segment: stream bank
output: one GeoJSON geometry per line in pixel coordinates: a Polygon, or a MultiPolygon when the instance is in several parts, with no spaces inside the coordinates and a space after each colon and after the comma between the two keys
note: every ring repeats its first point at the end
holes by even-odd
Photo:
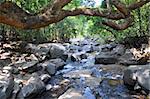
{"type": "Polygon", "coordinates": [[[0,83],[1,87],[0,92],[0,99],[108,99],[112,98],[117,99],[123,99],[136,98],[140,99],[149,97],[150,86],[149,82],[150,82],[150,46],[148,45],[144,48],[139,49],[133,48],[128,49],[124,45],[120,44],[112,43],[103,45],[97,42],[97,39],[89,39],[74,39],[70,40],[70,43],[62,43],[64,44],[57,43],[53,43],[35,44],[23,42],[12,42],[4,44],[0,48],[0,83]]]}

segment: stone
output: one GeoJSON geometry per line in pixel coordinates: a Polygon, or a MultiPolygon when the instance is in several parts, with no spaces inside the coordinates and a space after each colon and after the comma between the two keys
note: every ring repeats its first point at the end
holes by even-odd
{"type": "Polygon", "coordinates": [[[49,53],[50,53],[50,57],[53,58],[62,58],[63,55],[66,49],[62,44],[55,44],[57,43],[51,45],[49,53]]]}
{"type": "Polygon", "coordinates": [[[112,53],[117,55],[120,56],[124,54],[125,53],[125,49],[124,45],[118,44],[114,49],[113,47],[112,53]]]}
{"type": "Polygon", "coordinates": [[[11,63],[11,59],[9,58],[5,58],[7,59],[0,59],[0,67],[3,67],[9,65],[11,63]]]}
{"type": "Polygon", "coordinates": [[[95,60],[95,64],[114,64],[118,62],[118,60],[116,56],[115,55],[107,54],[99,54],[101,55],[96,55],[95,60]]]}
{"type": "Polygon", "coordinates": [[[64,94],[63,94],[59,97],[57,98],[60,99],[85,99],[87,98],[83,98],[85,97],[81,94],[82,93],[73,88],[68,89],[64,94]]]}
{"type": "Polygon", "coordinates": [[[119,58],[118,60],[120,61],[118,62],[119,64],[128,65],[139,65],[140,63],[140,65],[148,63],[145,61],[140,60],[136,58],[135,57],[133,53],[132,53],[130,49],[127,49],[124,54],[120,57],[119,58]]]}
{"type": "Polygon", "coordinates": [[[11,94],[13,90],[14,84],[13,76],[9,74],[5,75],[5,74],[1,75],[0,76],[0,99],[6,99],[10,98],[11,94]]]}
{"type": "Polygon", "coordinates": [[[3,72],[6,73],[12,73],[13,71],[13,67],[9,66],[5,66],[4,68],[3,66],[3,72]]]}
{"type": "Polygon", "coordinates": [[[86,98],[84,99],[96,99],[96,98],[93,94],[90,88],[88,87],[87,86],[84,92],[84,95],[82,95],[86,98]]]}
{"type": "Polygon", "coordinates": [[[38,69],[37,65],[38,61],[29,61],[31,62],[26,62],[20,63],[20,65],[19,69],[22,71],[32,73],[38,70],[38,69]]]}
{"type": "Polygon", "coordinates": [[[88,52],[92,52],[92,46],[90,45],[85,45],[82,47],[82,51],[88,52]]]}
{"type": "Polygon", "coordinates": [[[85,84],[91,88],[94,89],[94,88],[99,86],[102,80],[102,78],[90,77],[86,78],[85,79],[85,84]]]}
{"type": "Polygon", "coordinates": [[[62,69],[66,63],[60,58],[56,58],[58,59],[53,59],[49,60],[49,62],[55,64],[57,70],[62,69]]]}
{"type": "Polygon", "coordinates": [[[124,79],[124,84],[128,86],[132,86],[133,87],[137,84],[142,87],[142,90],[143,88],[146,92],[149,91],[150,91],[150,82],[149,84],[150,80],[150,64],[146,64],[148,65],[133,65],[127,68],[124,72],[123,81],[124,79]]]}
{"type": "Polygon", "coordinates": [[[45,62],[41,64],[43,68],[44,66],[45,70],[49,73],[47,74],[54,75],[56,73],[56,69],[57,69],[55,64],[52,63],[48,61],[45,62]]]}
{"type": "MultiPolygon", "coordinates": [[[[17,96],[21,88],[18,83],[15,83],[12,94],[11,99],[17,99],[17,96]]],[[[21,99],[21,98],[20,97],[20,99],[21,99]]]]}
{"type": "Polygon", "coordinates": [[[37,95],[42,93],[42,92],[46,90],[45,85],[36,74],[34,75],[28,80],[26,86],[25,84],[21,90],[22,94],[24,98],[28,98],[28,97],[32,98],[37,95]]]}
{"type": "Polygon", "coordinates": [[[43,82],[46,83],[50,80],[51,76],[47,74],[42,74],[40,77],[43,82]]]}
{"type": "Polygon", "coordinates": [[[91,77],[92,71],[91,71],[87,69],[88,70],[84,69],[86,70],[77,70],[71,71],[63,75],[63,77],[74,78],[87,77],[91,77]]]}

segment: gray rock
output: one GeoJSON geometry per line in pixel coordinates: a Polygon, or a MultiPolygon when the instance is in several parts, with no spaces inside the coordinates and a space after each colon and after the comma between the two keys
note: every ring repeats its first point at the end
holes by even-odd
{"type": "Polygon", "coordinates": [[[85,98],[84,97],[81,93],[81,92],[76,90],[76,89],[71,88],[69,89],[62,95],[57,99],[87,99],[85,98]]]}
{"type": "Polygon", "coordinates": [[[50,52],[49,50],[50,54],[50,57],[53,58],[62,58],[63,55],[65,51],[66,50],[64,46],[60,44],[52,44],[50,48],[50,52]]]}
{"type": "Polygon", "coordinates": [[[3,67],[9,65],[11,63],[11,59],[9,58],[5,58],[7,59],[0,59],[0,67],[3,67]]]}
{"type": "Polygon", "coordinates": [[[82,51],[91,52],[92,52],[92,46],[90,45],[85,45],[82,47],[82,51]]]}
{"type": "Polygon", "coordinates": [[[27,62],[19,63],[20,66],[19,67],[20,70],[23,71],[27,72],[32,73],[38,70],[38,69],[37,65],[38,61],[29,61],[31,62],[27,62]]]}
{"type": "Polygon", "coordinates": [[[42,64],[42,65],[48,73],[48,74],[53,75],[56,73],[56,65],[48,61],[47,61],[42,64]]]}
{"type": "Polygon", "coordinates": [[[9,66],[5,66],[4,68],[3,66],[3,72],[6,73],[12,73],[13,71],[13,67],[9,66]]]}
{"type": "MultiPolygon", "coordinates": [[[[13,90],[12,95],[10,99],[17,99],[17,96],[21,88],[18,83],[15,83],[13,90]]],[[[21,99],[21,98],[20,97],[20,99],[21,99]]]]}
{"type": "Polygon", "coordinates": [[[13,76],[9,74],[6,75],[2,74],[4,75],[0,75],[0,99],[6,99],[10,98],[11,94],[13,90],[14,84],[13,76]]]}
{"type": "Polygon", "coordinates": [[[46,90],[44,83],[42,82],[38,76],[34,76],[30,78],[25,86],[24,85],[21,91],[24,98],[28,98],[29,96],[29,99],[41,93],[46,90]]]}
{"type": "Polygon", "coordinates": [[[108,54],[99,54],[101,55],[97,55],[95,58],[95,64],[114,64],[118,62],[118,58],[114,55],[108,54]]]}
{"type": "Polygon", "coordinates": [[[128,85],[133,87],[133,85],[134,87],[136,83],[137,84],[143,88],[144,90],[149,91],[150,91],[150,64],[146,64],[148,65],[134,65],[127,68],[124,72],[123,80],[124,80],[125,85],[128,85]]]}
{"type": "Polygon", "coordinates": [[[120,57],[118,58],[119,62],[119,64],[128,65],[137,65],[142,63],[136,59],[133,54],[129,49],[127,49],[124,54],[120,57]]]}
{"type": "Polygon", "coordinates": [[[49,62],[55,64],[57,70],[62,69],[66,63],[60,58],[56,58],[58,59],[53,59],[49,60],[49,62]]]}
{"type": "Polygon", "coordinates": [[[84,95],[82,95],[86,98],[84,99],[96,99],[96,98],[93,94],[90,88],[88,87],[87,86],[84,92],[84,95]]]}
{"type": "Polygon", "coordinates": [[[88,70],[84,69],[86,70],[77,70],[71,71],[63,75],[63,77],[74,78],[87,77],[91,77],[92,71],[91,71],[87,69],[88,70]]]}
{"type": "Polygon", "coordinates": [[[40,77],[43,82],[46,83],[50,80],[51,76],[47,74],[42,74],[40,77]]]}

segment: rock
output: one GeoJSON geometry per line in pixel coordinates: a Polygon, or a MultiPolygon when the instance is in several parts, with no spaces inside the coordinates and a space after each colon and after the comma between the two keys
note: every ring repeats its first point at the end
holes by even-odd
{"type": "Polygon", "coordinates": [[[2,74],[4,75],[0,75],[0,99],[6,99],[10,98],[11,94],[13,90],[14,84],[13,76],[9,74],[6,75],[2,74]]]}
{"type": "MultiPolygon", "coordinates": [[[[11,99],[17,99],[17,96],[21,88],[20,87],[18,83],[15,83],[12,94],[11,99]]],[[[20,97],[20,99],[21,99],[21,98],[20,97]]]]}
{"type": "Polygon", "coordinates": [[[120,56],[124,54],[125,53],[125,49],[124,45],[120,45],[118,44],[114,49],[113,47],[112,53],[117,55],[120,56]]]}
{"type": "Polygon", "coordinates": [[[32,73],[38,70],[38,69],[37,65],[38,61],[31,61],[29,62],[25,62],[18,64],[20,65],[19,69],[22,71],[32,73]]]}
{"type": "Polygon", "coordinates": [[[84,99],[96,99],[96,98],[93,94],[90,88],[88,87],[87,86],[84,92],[84,95],[82,95],[86,98],[84,99]]]}
{"type": "Polygon", "coordinates": [[[102,78],[92,77],[93,76],[89,77],[81,77],[80,79],[76,79],[76,84],[81,85],[79,86],[84,86],[82,85],[87,86],[92,89],[93,89],[99,86],[102,80],[102,78]]]}
{"type": "Polygon", "coordinates": [[[128,49],[127,49],[123,55],[118,59],[120,64],[127,65],[133,65],[144,64],[146,63],[140,62],[140,60],[137,60],[134,56],[132,52],[128,49]]]}
{"type": "Polygon", "coordinates": [[[127,68],[124,72],[123,81],[124,79],[124,84],[130,86],[134,87],[135,85],[136,84],[137,84],[142,87],[142,90],[143,88],[146,92],[149,91],[150,91],[150,82],[149,84],[150,80],[150,64],[146,64],[148,65],[134,65],[127,68]]]}
{"type": "Polygon", "coordinates": [[[9,65],[11,63],[11,59],[9,58],[5,58],[7,59],[0,59],[0,67],[3,67],[9,65]]]}
{"type": "Polygon", "coordinates": [[[74,78],[87,77],[91,77],[92,71],[91,71],[87,69],[88,70],[77,70],[71,71],[63,75],[63,77],[74,78]]]}
{"type": "Polygon", "coordinates": [[[47,92],[48,90],[52,89],[52,85],[51,84],[47,84],[46,87],[47,92]]]}
{"type": "Polygon", "coordinates": [[[62,95],[57,99],[87,99],[83,97],[81,93],[82,92],[80,92],[75,89],[71,88],[69,89],[62,95]]]}
{"type": "Polygon", "coordinates": [[[57,43],[53,44],[52,44],[50,48],[50,57],[53,58],[62,58],[63,55],[65,51],[66,50],[64,46],[60,44],[55,44],[57,43]]]}
{"type": "Polygon", "coordinates": [[[101,55],[97,55],[95,58],[95,64],[114,64],[118,62],[118,60],[116,56],[115,55],[107,54],[99,54],[101,55]]]}
{"type": "Polygon", "coordinates": [[[91,88],[94,89],[94,88],[99,86],[102,80],[102,78],[90,77],[86,78],[85,79],[85,84],[91,88]]]}
{"type": "Polygon", "coordinates": [[[116,44],[106,44],[101,46],[102,52],[106,52],[111,51],[118,45],[116,44]]]}
{"type": "Polygon", "coordinates": [[[90,45],[85,45],[82,47],[82,51],[88,52],[92,52],[92,46],[90,45]]]}
{"type": "Polygon", "coordinates": [[[43,82],[46,83],[50,80],[51,76],[47,74],[42,74],[40,77],[43,82]]]}
{"type": "Polygon", "coordinates": [[[12,73],[13,71],[13,67],[9,66],[5,66],[4,68],[3,66],[3,72],[6,73],[12,73]]]}
{"type": "Polygon", "coordinates": [[[33,99],[33,97],[41,93],[46,90],[44,83],[43,83],[37,75],[35,75],[28,80],[26,85],[24,86],[23,87],[21,91],[24,98],[31,99],[33,99]]]}
{"type": "Polygon", "coordinates": [[[60,58],[56,58],[58,59],[53,59],[49,60],[49,62],[55,64],[57,70],[62,69],[66,63],[60,58]]]}
{"type": "Polygon", "coordinates": [[[51,61],[47,61],[41,64],[43,68],[44,66],[45,70],[49,73],[47,74],[54,75],[56,72],[56,65],[50,62],[51,61]]]}

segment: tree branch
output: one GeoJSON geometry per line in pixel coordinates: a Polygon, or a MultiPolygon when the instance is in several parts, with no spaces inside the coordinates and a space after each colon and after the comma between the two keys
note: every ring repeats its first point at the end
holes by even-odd
{"type": "Polygon", "coordinates": [[[23,10],[14,3],[10,2],[6,2],[6,1],[0,4],[0,23],[3,23],[8,25],[13,26],[17,28],[26,29],[35,29],[43,27],[48,25],[54,23],[58,22],[69,16],[85,15],[90,16],[96,16],[103,17],[108,19],[117,20],[124,19],[127,21],[123,24],[116,24],[113,22],[112,21],[104,22],[104,24],[118,30],[127,28],[130,24],[131,23],[133,23],[127,18],[131,18],[130,12],[135,9],[140,7],[149,2],[150,2],[150,0],[141,0],[128,6],[126,6],[118,0],[112,0],[112,4],[118,9],[114,12],[110,12],[109,10],[101,10],[89,8],[77,8],[73,10],[63,10],[63,7],[72,1],[73,0],[53,0],[49,5],[38,13],[36,14],[27,13],[27,12],[23,10]]]}

